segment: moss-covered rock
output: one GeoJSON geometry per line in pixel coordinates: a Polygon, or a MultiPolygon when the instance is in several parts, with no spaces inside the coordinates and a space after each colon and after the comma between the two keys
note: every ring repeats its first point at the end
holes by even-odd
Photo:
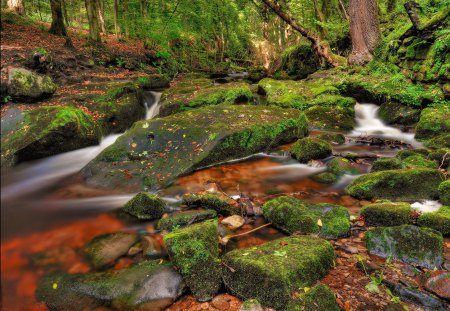
{"type": "Polygon", "coordinates": [[[302,163],[306,163],[311,160],[316,159],[322,159],[332,155],[332,150],[330,145],[326,142],[316,138],[304,138],[298,140],[292,147],[291,152],[293,157],[302,163]]]}
{"type": "Polygon", "coordinates": [[[190,224],[217,217],[216,211],[212,210],[191,210],[187,211],[183,211],[173,214],[168,217],[160,219],[157,224],[157,228],[160,230],[166,230],[171,231],[180,227],[183,227],[190,224]]]}
{"type": "Polygon", "coordinates": [[[253,95],[248,84],[241,82],[235,82],[218,85],[215,86],[212,80],[206,79],[195,79],[191,80],[183,80],[171,88],[164,91],[161,99],[160,116],[167,116],[179,112],[210,105],[224,104],[247,103],[253,98],[253,95]]]}
{"type": "Polygon", "coordinates": [[[327,184],[332,184],[338,180],[338,176],[335,174],[331,172],[323,172],[318,174],[310,176],[310,178],[313,180],[320,183],[327,184]]]}
{"type": "Polygon", "coordinates": [[[450,180],[446,180],[440,184],[438,188],[439,194],[439,199],[443,205],[450,205],[450,180]]]}
{"type": "Polygon", "coordinates": [[[418,139],[427,139],[446,133],[450,133],[450,106],[442,105],[438,107],[428,108],[422,110],[419,122],[416,127],[416,132],[415,137],[418,139]]]}
{"type": "Polygon", "coordinates": [[[143,219],[148,220],[158,219],[162,217],[166,210],[166,203],[160,198],[156,195],[149,193],[145,192],[141,192],[136,195],[122,207],[123,211],[139,219],[143,219]]]}
{"type": "Polygon", "coordinates": [[[349,214],[346,208],[336,205],[324,203],[322,204],[310,204],[292,197],[283,196],[267,201],[262,208],[264,217],[282,231],[291,234],[295,232],[308,233],[319,233],[322,237],[334,239],[340,237],[347,236],[350,226],[349,214]]]}
{"type": "Polygon", "coordinates": [[[401,150],[397,153],[395,157],[401,160],[403,160],[411,156],[419,155],[428,157],[429,153],[430,153],[429,150],[425,149],[417,149],[411,150],[405,149],[407,150],[401,150]]]}
{"type": "Polygon", "coordinates": [[[137,240],[137,236],[136,234],[121,232],[117,232],[98,236],[89,242],[86,246],[84,250],[88,259],[92,265],[95,269],[99,269],[114,263],[115,260],[122,256],[126,254],[130,248],[137,240]]]}
{"type": "Polygon", "coordinates": [[[341,309],[337,303],[336,298],[334,294],[328,286],[324,284],[319,284],[308,290],[306,293],[305,293],[295,298],[288,304],[287,311],[340,311],[341,309]]]}
{"type": "Polygon", "coordinates": [[[432,150],[427,157],[428,158],[434,161],[439,164],[440,168],[446,169],[449,170],[450,166],[450,148],[440,148],[442,149],[432,150]]]}
{"type": "Polygon", "coordinates": [[[238,311],[264,311],[265,309],[257,299],[249,299],[245,301],[244,301],[238,311]]]}
{"type": "Polygon", "coordinates": [[[346,140],[344,135],[340,133],[335,133],[327,132],[325,133],[321,133],[316,136],[317,138],[328,142],[332,144],[335,144],[340,145],[344,144],[346,140]]]}
{"type": "Polygon", "coordinates": [[[237,202],[226,195],[222,193],[208,192],[201,192],[199,193],[187,194],[182,197],[182,203],[190,208],[204,208],[213,210],[222,215],[232,215],[241,213],[240,207],[238,206],[237,202]]]}
{"type": "Polygon", "coordinates": [[[348,159],[340,157],[336,157],[330,161],[328,165],[328,168],[330,172],[334,173],[338,177],[342,176],[346,174],[351,175],[360,174],[360,172],[354,162],[348,159]]]}
{"type": "Polygon", "coordinates": [[[411,168],[433,168],[437,169],[438,167],[437,163],[433,161],[428,160],[424,157],[420,155],[413,155],[415,156],[410,156],[401,161],[406,167],[411,168]]]}
{"type": "Polygon", "coordinates": [[[31,101],[42,98],[50,96],[56,91],[57,86],[49,76],[45,76],[37,74],[33,72],[23,68],[11,68],[9,70],[8,83],[7,87],[9,96],[16,99],[27,101],[31,101]]]}
{"type": "Polygon", "coordinates": [[[170,183],[182,174],[190,173],[196,169],[260,152],[305,136],[308,128],[306,117],[299,111],[271,107],[240,105],[218,105],[200,108],[166,117],[146,121],[136,122],[130,130],[116,140],[114,144],[107,148],[83,169],[83,174],[87,180],[88,184],[98,187],[109,188],[121,187],[122,190],[137,190],[145,186],[149,188],[158,188],[170,183]]]}
{"type": "Polygon", "coordinates": [[[433,199],[438,198],[438,186],[444,178],[442,173],[434,169],[417,168],[413,169],[390,170],[370,173],[359,177],[352,182],[345,190],[352,196],[359,199],[372,199],[379,198],[395,200],[433,199]]]}
{"type": "Polygon", "coordinates": [[[409,203],[401,202],[385,202],[381,203],[370,204],[366,205],[361,209],[360,214],[364,217],[365,223],[371,226],[396,226],[406,224],[410,222],[411,215],[413,211],[409,203]]]}
{"type": "Polygon", "coordinates": [[[257,299],[265,306],[269,306],[281,311],[286,310],[292,294],[300,288],[311,286],[319,279],[326,275],[334,262],[335,256],[333,248],[329,242],[312,236],[291,236],[246,249],[237,249],[226,254],[223,258],[222,270],[224,283],[232,293],[243,299],[257,299]]]}
{"type": "Polygon", "coordinates": [[[370,254],[380,256],[385,258],[390,257],[397,259],[410,264],[415,264],[432,269],[441,265],[443,261],[443,239],[442,234],[434,230],[410,225],[401,225],[403,226],[374,228],[366,232],[365,241],[370,254]]]}
{"type": "Polygon", "coordinates": [[[383,171],[388,170],[393,170],[400,169],[404,168],[404,164],[399,159],[395,158],[381,158],[373,162],[373,165],[371,169],[371,172],[383,171]]]}
{"type": "Polygon", "coordinates": [[[301,43],[303,44],[296,45],[289,47],[282,53],[281,57],[281,61],[280,65],[276,69],[277,72],[284,71],[286,72],[290,79],[301,79],[305,78],[310,74],[320,69],[321,67],[320,60],[310,44],[308,43],[301,43]]]}
{"type": "Polygon", "coordinates": [[[185,280],[187,285],[191,290],[194,296],[200,301],[206,301],[211,299],[218,292],[221,282],[218,236],[218,225],[216,220],[208,220],[203,222],[191,225],[185,228],[176,230],[164,236],[164,241],[172,261],[182,274],[185,280]]]}
{"type": "Polygon", "coordinates": [[[91,117],[79,109],[70,107],[51,106],[43,106],[36,109],[30,110],[24,112],[14,109],[8,112],[2,120],[1,147],[2,166],[10,166],[20,162],[49,156],[97,144],[100,137],[100,130],[93,121],[91,117]]]}
{"type": "Polygon", "coordinates": [[[347,131],[353,129],[355,125],[355,112],[353,108],[336,106],[337,107],[326,107],[317,105],[319,106],[314,106],[306,110],[305,113],[309,120],[311,125],[316,128],[322,129],[333,130],[340,130],[347,131]]]}
{"type": "Polygon", "coordinates": [[[450,206],[443,206],[436,212],[425,213],[419,216],[418,221],[417,219],[417,224],[422,227],[427,227],[441,232],[445,236],[450,236],[450,206]]]}
{"type": "Polygon", "coordinates": [[[392,101],[387,101],[381,105],[378,114],[380,118],[388,124],[397,124],[408,125],[413,124],[418,122],[420,117],[420,109],[416,109],[400,103],[392,101]]]}
{"type": "Polygon", "coordinates": [[[435,149],[446,148],[450,148],[450,133],[445,133],[434,137],[433,138],[428,140],[424,143],[426,147],[435,149]]]}
{"type": "Polygon", "coordinates": [[[121,270],[82,274],[59,274],[49,275],[40,280],[36,293],[37,300],[46,303],[50,310],[79,310],[94,309],[101,306],[111,306],[119,310],[127,310],[162,305],[167,306],[181,295],[183,288],[181,275],[176,272],[168,262],[154,261],[145,261],[121,270]]]}

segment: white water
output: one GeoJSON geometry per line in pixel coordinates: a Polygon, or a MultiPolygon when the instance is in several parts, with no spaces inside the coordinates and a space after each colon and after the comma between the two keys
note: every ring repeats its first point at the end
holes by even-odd
{"type": "Polygon", "coordinates": [[[386,125],[378,118],[378,114],[379,106],[373,104],[361,103],[357,103],[355,106],[356,119],[357,127],[351,132],[350,136],[356,137],[361,136],[373,136],[383,138],[399,140],[405,142],[409,143],[413,146],[417,148],[423,147],[422,144],[414,139],[414,133],[403,133],[400,129],[386,125]]]}
{"type": "Polygon", "coordinates": [[[411,207],[423,213],[431,212],[435,212],[439,210],[442,206],[442,204],[438,201],[427,200],[420,202],[416,202],[412,204],[411,203],[411,207]]]}
{"type": "Polygon", "coordinates": [[[149,91],[144,98],[144,104],[147,110],[145,119],[147,120],[151,119],[155,117],[159,114],[160,106],[160,101],[162,93],[161,92],[157,92],[149,91]]]}

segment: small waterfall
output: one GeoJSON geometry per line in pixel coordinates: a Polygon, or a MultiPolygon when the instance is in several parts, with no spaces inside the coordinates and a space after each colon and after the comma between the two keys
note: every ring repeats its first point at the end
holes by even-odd
{"type": "Polygon", "coordinates": [[[144,104],[147,110],[145,119],[148,120],[153,118],[159,114],[160,106],[160,99],[162,94],[161,92],[157,92],[149,91],[151,92],[147,92],[144,96],[144,104]]]}

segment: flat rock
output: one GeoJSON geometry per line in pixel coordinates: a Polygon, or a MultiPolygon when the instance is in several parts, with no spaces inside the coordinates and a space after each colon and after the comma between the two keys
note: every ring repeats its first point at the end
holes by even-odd
{"type": "Polygon", "coordinates": [[[227,217],[221,221],[221,224],[225,225],[228,228],[232,230],[238,229],[238,228],[242,227],[245,223],[245,219],[242,217],[238,215],[235,215],[227,217]]]}
{"type": "Polygon", "coordinates": [[[436,271],[432,273],[431,277],[427,280],[425,284],[425,288],[429,291],[444,299],[450,300],[450,272],[444,271],[436,271]]]}

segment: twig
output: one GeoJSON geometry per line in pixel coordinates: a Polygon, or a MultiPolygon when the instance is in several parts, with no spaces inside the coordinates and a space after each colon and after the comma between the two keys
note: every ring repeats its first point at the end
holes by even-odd
{"type": "Polygon", "coordinates": [[[446,152],[443,157],[442,161],[439,167],[439,169],[441,169],[445,162],[446,158],[449,153],[447,152],[446,152]]]}
{"type": "Polygon", "coordinates": [[[246,232],[230,236],[226,237],[229,239],[237,237],[243,236],[258,230],[262,228],[266,227],[272,224],[272,222],[268,222],[270,223],[267,223],[263,225],[253,229],[246,232]]]}

